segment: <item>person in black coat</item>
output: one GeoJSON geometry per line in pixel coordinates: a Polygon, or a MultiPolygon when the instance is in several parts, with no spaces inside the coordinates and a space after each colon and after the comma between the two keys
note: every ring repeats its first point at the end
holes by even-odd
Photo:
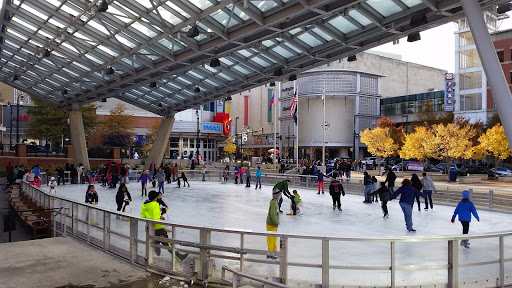
{"type": "MultiPolygon", "coordinates": [[[[422,185],[421,181],[417,175],[418,174],[412,174],[411,180],[412,184],[412,186],[418,190],[419,191],[421,191],[423,185],[422,185]]],[[[418,211],[421,211],[420,204],[420,200],[418,195],[415,195],[415,198],[418,205],[418,211]]]]}
{"type": "Polygon", "coordinates": [[[386,168],[387,172],[386,178],[384,182],[385,183],[387,183],[387,186],[392,194],[394,192],[394,188],[396,177],[397,179],[396,175],[389,166],[386,168]]]}
{"type": "Polygon", "coordinates": [[[119,188],[116,194],[117,211],[120,211],[125,212],[126,207],[132,200],[131,196],[125,184],[123,183],[121,184],[120,184],[119,188]]]}
{"type": "Polygon", "coordinates": [[[78,170],[75,168],[74,164],[71,164],[70,168],[71,184],[77,184],[78,178],[78,170]]]}
{"type": "Polygon", "coordinates": [[[381,203],[382,210],[384,214],[383,218],[388,218],[388,212],[387,203],[391,194],[389,189],[386,186],[385,182],[381,182],[381,187],[375,191],[369,194],[372,196],[376,195],[380,195],[379,196],[381,203]]]}
{"type": "Polygon", "coordinates": [[[340,198],[341,195],[345,196],[345,192],[343,187],[341,183],[333,177],[329,186],[329,192],[332,198],[333,202],[333,210],[337,209],[335,208],[337,207],[339,211],[342,211],[341,207],[340,198]]]}
{"type": "Polygon", "coordinates": [[[56,170],[57,174],[57,183],[59,186],[62,179],[62,185],[65,185],[65,173],[64,169],[60,166],[58,166],[56,170]]]}

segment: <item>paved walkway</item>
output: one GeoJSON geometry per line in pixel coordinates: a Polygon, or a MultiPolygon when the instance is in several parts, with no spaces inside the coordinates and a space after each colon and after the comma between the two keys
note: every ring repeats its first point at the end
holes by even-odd
{"type": "MultiPolygon", "coordinates": [[[[85,285],[95,285],[89,287],[106,287],[112,284],[122,284],[129,288],[128,283],[149,278],[150,274],[113,257],[70,238],[57,237],[46,239],[0,244],[0,278],[3,282],[0,286],[4,288],[34,287],[56,287],[70,285],[80,286],[85,285]]],[[[142,285],[138,287],[148,287],[142,285]]]]}

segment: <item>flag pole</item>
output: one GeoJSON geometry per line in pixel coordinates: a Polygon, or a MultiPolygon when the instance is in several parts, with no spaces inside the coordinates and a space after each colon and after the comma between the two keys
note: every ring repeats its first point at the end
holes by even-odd
{"type": "Polygon", "coordinates": [[[322,154],[322,166],[325,166],[325,127],[325,95],[325,75],[324,73],[323,82],[322,103],[323,107],[323,121],[322,125],[323,133],[323,137],[322,154]]]}
{"type": "Polygon", "coordinates": [[[297,112],[296,118],[297,116],[296,131],[296,156],[297,154],[296,163],[297,171],[299,168],[299,136],[298,138],[299,132],[299,121],[298,117],[299,107],[298,108],[299,100],[299,91],[298,89],[299,87],[297,79],[294,83],[296,95],[297,98],[296,99],[295,105],[297,106],[295,108],[297,112]]]}
{"type": "Polygon", "coordinates": [[[281,87],[280,82],[277,82],[276,88],[274,88],[274,100],[272,104],[273,106],[274,104],[273,110],[274,108],[274,146],[273,151],[274,169],[277,169],[277,155],[276,151],[277,133],[277,111],[276,106],[277,108],[276,101],[276,95],[280,88],[281,87]]]}

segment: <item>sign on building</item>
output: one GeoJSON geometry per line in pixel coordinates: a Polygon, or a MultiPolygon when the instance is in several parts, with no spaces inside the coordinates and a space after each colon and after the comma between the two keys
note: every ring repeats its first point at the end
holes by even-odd
{"type": "Polygon", "coordinates": [[[454,111],[454,106],[455,102],[454,93],[455,82],[452,80],[454,80],[453,73],[445,73],[445,83],[444,98],[445,104],[444,102],[445,111],[454,111]]]}

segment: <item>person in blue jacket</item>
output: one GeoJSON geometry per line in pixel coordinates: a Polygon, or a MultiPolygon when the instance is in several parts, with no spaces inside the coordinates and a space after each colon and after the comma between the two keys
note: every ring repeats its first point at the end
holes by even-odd
{"type": "Polygon", "coordinates": [[[262,171],[260,166],[257,166],[256,177],[255,175],[256,179],[256,188],[254,189],[258,189],[258,184],[260,189],[261,189],[261,183],[262,171]]]}
{"type": "MultiPolygon", "coordinates": [[[[470,198],[470,192],[466,190],[462,191],[463,198],[458,204],[454,211],[451,221],[453,223],[455,222],[455,218],[458,214],[458,218],[463,228],[463,234],[468,234],[469,230],[469,225],[471,221],[471,213],[479,222],[480,219],[473,202],[469,200],[470,198]]],[[[460,245],[468,249],[470,248],[469,245],[470,245],[469,240],[461,240],[460,245]]]]}
{"type": "Polygon", "coordinates": [[[409,232],[417,232],[413,229],[412,216],[412,209],[414,202],[416,196],[420,196],[424,198],[426,197],[424,194],[412,186],[412,182],[408,179],[404,179],[402,182],[402,186],[398,189],[390,196],[389,200],[394,200],[398,195],[402,194],[401,195],[399,203],[403,211],[406,224],[406,227],[409,232]]]}

